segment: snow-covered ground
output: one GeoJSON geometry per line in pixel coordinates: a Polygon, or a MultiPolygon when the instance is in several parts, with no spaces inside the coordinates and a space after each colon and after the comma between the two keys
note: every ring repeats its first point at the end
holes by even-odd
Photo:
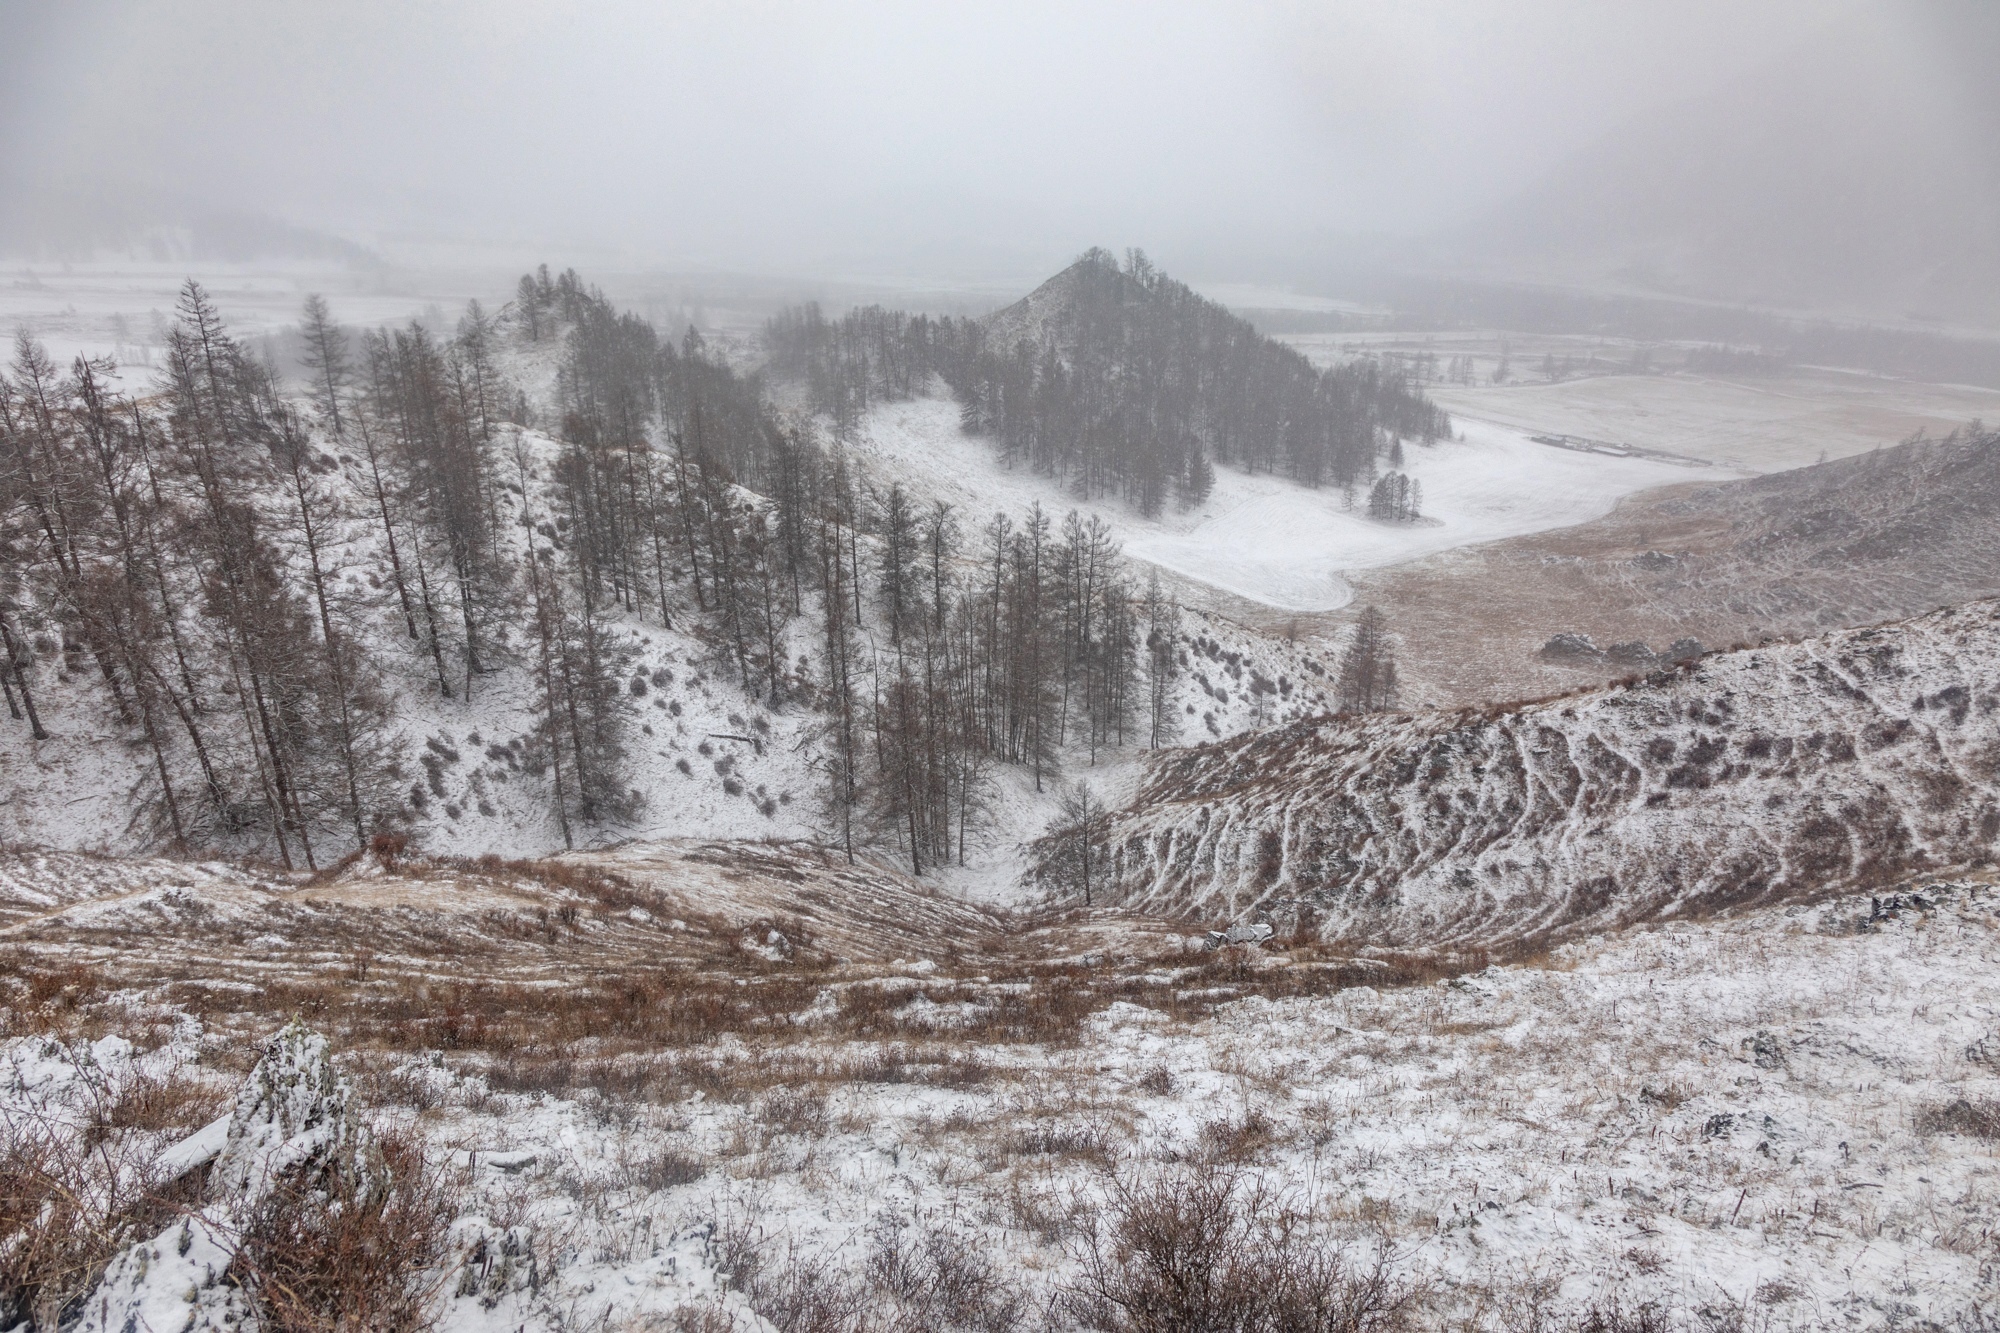
{"type": "MultiPolygon", "coordinates": [[[[182,284],[192,275],[203,283],[233,333],[258,348],[261,339],[297,324],[305,297],[314,291],[326,295],[338,321],[358,327],[399,324],[418,317],[448,331],[464,307],[463,281],[337,265],[322,261],[197,262],[108,260],[62,264],[0,262],[0,331],[10,343],[17,329],[40,340],[63,370],[77,354],[112,358],[119,363],[121,388],[130,393],[148,389],[164,361],[164,340],[182,284]]],[[[494,288],[505,290],[495,274],[494,288]]]]}
{"type": "Polygon", "coordinates": [[[1395,563],[1459,546],[1574,524],[1606,514],[1624,494],[1656,486],[1728,474],[1655,460],[1580,453],[1535,444],[1524,430],[1476,421],[1461,423],[1462,440],[1406,446],[1405,471],[1422,483],[1424,522],[1389,524],[1367,518],[1363,493],[1351,505],[1337,488],[1309,489],[1286,478],[1218,465],[1214,491],[1203,505],[1183,512],[1172,505],[1152,520],[1113,496],[1083,504],[1056,482],[1024,468],[999,464],[988,442],[961,434],[955,402],[931,398],[877,406],[866,417],[851,449],[877,478],[898,478],[918,493],[942,498],[981,520],[999,507],[1017,515],[1037,500],[1056,517],[1075,507],[1103,516],[1130,555],[1189,579],[1280,610],[1321,611],[1343,607],[1353,595],[1340,571],[1395,563]]]}
{"type": "Polygon", "coordinates": [[[1430,383],[1424,389],[1459,422],[1488,422],[1526,432],[1576,435],[1701,458],[1735,471],[1758,473],[1786,470],[1898,443],[1920,430],[1941,436],[1973,419],[2000,416],[2000,389],[1889,378],[1868,373],[1802,366],[1767,376],[1729,378],[1683,373],[1603,373],[1626,364],[1642,346],[1629,340],[1575,336],[1516,338],[1489,329],[1433,336],[1402,333],[1278,335],[1320,365],[1334,365],[1360,354],[1391,350],[1404,358],[1429,352],[1443,362],[1460,355],[1474,358],[1479,384],[1430,383]],[[1544,352],[1582,364],[1591,356],[1599,357],[1598,370],[1550,384],[1537,371],[1544,352]],[[1491,384],[1499,346],[1511,344],[1513,383],[1491,384]]]}
{"type": "MultiPolygon", "coordinates": [[[[1292,1243],[1317,1234],[1347,1242],[1351,1259],[1388,1247],[1390,1277],[1416,1294],[1410,1327],[1567,1327],[1587,1310],[1654,1311],[1648,1329],[1980,1328],[2000,1297],[1993,1256],[2000,1192],[1991,1136],[2000,1126],[2000,898],[1988,883],[1952,880],[1906,886],[1903,893],[1634,930],[1567,946],[1547,959],[1426,984],[1341,985],[1311,949],[1181,953],[1170,935],[1098,935],[1091,960],[1064,972],[1004,978],[990,959],[909,959],[857,973],[807,974],[785,1022],[648,1050],[598,1038],[540,1075],[477,1050],[338,1053],[386,1125],[417,1131],[465,1182],[435,1317],[451,1330],[793,1327],[802,1290],[846,1316],[824,1328],[944,1327],[927,1283],[898,1281],[891,1250],[948,1257],[981,1275],[961,1327],[1072,1328],[1090,1241],[1116,1226],[1122,1191],[1217,1172],[1260,1184],[1306,1217],[1292,1243]],[[1090,1016],[1046,1039],[1005,1039],[981,1024],[1007,997],[1051,992],[1082,995],[1090,1016]]],[[[112,1084],[149,1070],[216,1082],[242,1040],[137,992],[122,1001],[152,1024],[138,1051],[115,1038],[68,1049],[39,1036],[0,1043],[0,1113],[17,1116],[61,1092],[80,1057],[112,1084]]],[[[114,1129],[106,1149],[128,1155],[174,1151],[172,1136],[114,1129]]],[[[778,961],[753,980],[791,985],[778,961]]]]}

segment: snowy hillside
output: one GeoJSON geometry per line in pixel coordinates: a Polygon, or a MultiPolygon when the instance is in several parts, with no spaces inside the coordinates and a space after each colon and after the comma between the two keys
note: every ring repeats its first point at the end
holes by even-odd
{"type": "MultiPolygon", "coordinates": [[[[518,641],[509,648],[509,668],[483,676],[468,697],[443,698],[426,658],[402,644],[380,536],[367,523],[369,486],[365,462],[342,449],[327,505],[336,540],[339,595],[386,675],[386,746],[397,755],[402,827],[424,848],[441,853],[531,856],[563,847],[544,770],[533,759],[534,685],[518,641]]],[[[626,754],[633,785],[646,796],[631,818],[586,834],[587,842],[642,837],[803,838],[815,828],[807,786],[818,719],[804,706],[773,709],[718,670],[715,644],[695,629],[669,629],[635,615],[607,621],[630,664],[618,685],[630,702],[626,754]]],[[[100,684],[85,671],[44,669],[37,673],[36,698],[47,736],[0,748],[0,840],[126,854],[151,850],[164,842],[151,761],[108,716],[100,684]]],[[[517,444],[536,471],[527,501],[537,513],[550,513],[558,441],[536,430],[499,426],[495,454],[512,458],[517,444]]],[[[497,537],[506,550],[521,547],[518,521],[497,537]]],[[[526,379],[542,368],[527,361],[517,366],[526,379]]],[[[511,492],[500,503],[517,513],[520,500],[511,492]]]]}
{"type": "Polygon", "coordinates": [[[1923,868],[1987,864],[2000,848],[2000,603],[1978,602],[1902,624],[1715,656],[1634,683],[1506,710],[1306,721],[1252,737],[1164,755],[1106,836],[1121,901],[1139,910],[1308,919],[1331,938],[1385,945],[1478,944],[1569,937],[1632,921],[1868,888],[1923,868]]]}
{"type": "MultiPolygon", "coordinates": [[[[1992,1295],[1995,984],[1996,894],[1985,882],[1921,879],[1888,894],[1636,930],[1561,946],[1541,964],[1442,974],[1415,960],[1368,964],[1298,941],[1207,954],[1159,925],[1103,913],[1025,927],[879,881],[863,884],[810,853],[713,847],[487,869],[416,864],[306,888],[165,862],[0,861],[0,928],[16,966],[0,979],[0,1116],[18,1153],[74,1186],[93,1227],[77,1272],[5,1270],[78,1303],[113,1259],[99,1297],[165,1312],[259,1288],[255,1266],[231,1262],[263,1222],[241,1225],[246,1157],[262,1144],[281,1173],[323,1160],[312,1131],[428,1148],[390,1159],[399,1187],[433,1201],[430,1225],[404,1231],[369,1296],[404,1293],[427,1325],[475,1333],[618,1327],[816,1329],[1123,1329],[1091,1296],[1145,1294],[1149,1258],[1171,1276],[1188,1260],[1144,1246],[1148,1228],[1223,1193],[1197,1250],[1282,1291],[1311,1263],[1379,1286],[1337,1289],[1385,1330],[1972,1328],[1992,1295]],[[721,913],[682,920],[646,867],[678,862],[721,913]],[[50,881],[69,885],[70,905],[35,919],[16,915],[50,881]],[[136,1179],[175,1186],[164,1212],[120,1187],[136,1179]],[[784,896],[813,915],[747,927],[784,896]],[[838,959],[809,942],[817,925],[839,932],[838,959]],[[302,1008],[327,1041],[295,1027],[270,1035],[302,1008]],[[737,895],[759,879],[781,898],[737,895]],[[156,1263],[112,1258],[151,1245],[156,1263]]],[[[22,1176],[22,1235],[53,1237],[47,1180],[22,1176]]]]}

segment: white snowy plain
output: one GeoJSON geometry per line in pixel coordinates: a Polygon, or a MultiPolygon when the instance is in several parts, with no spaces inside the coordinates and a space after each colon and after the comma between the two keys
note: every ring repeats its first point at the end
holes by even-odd
{"type": "Polygon", "coordinates": [[[876,406],[865,418],[850,449],[872,476],[951,503],[978,523],[1000,508],[1017,517],[1037,501],[1057,519],[1073,508],[1100,515],[1129,555],[1187,579],[1281,611],[1328,611],[1347,605],[1353,594],[1341,571],[1393,564],[1457,547],[1581,523],[1608,513],[1622,496],[1653,487],[1733,474],[1650,459],[1580,453],[1534,443],[1526,431],[1482,421],[1454,422],[1459,437],[1432,445],[1406,444],[1403,471],[1421,483],[1423,520],[1405,525],[1367,518],[1364,492],[1349,500],[1337,487],[1308,488],[1281,476],[1217,465],[1215,487],[1205,503],[1184,511],[1172,504],[1152,519],[1115,496],[1081,501],[1053,478],[1000,463],[990,442],[961,433],[957,405],[947,398],[928,398],[876,406]]]}

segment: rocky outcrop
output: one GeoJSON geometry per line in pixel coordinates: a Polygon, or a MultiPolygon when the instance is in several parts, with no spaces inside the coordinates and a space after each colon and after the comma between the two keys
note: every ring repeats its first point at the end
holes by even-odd
{"type": "Polygon", "coordinates": [[[176,1173],[213,1160],[207,1184],[208,1207],[176,1220],[158,1235],[128,1247],[114,1258],[88,1300],[74,1333],[248,1331],[260,1325],[234,1268],[246,1223],[274,1189],[322,1190],[345,1176],[346,1197],[365,1197],[368,1188],[387,1185],[372,1135],[352,1112],[352,1088],[330,1063],[326,1038],[294,1021],[274,1036],[240,1091],[224,1134],[211,1125],[165,1155],[176,1173]]]}

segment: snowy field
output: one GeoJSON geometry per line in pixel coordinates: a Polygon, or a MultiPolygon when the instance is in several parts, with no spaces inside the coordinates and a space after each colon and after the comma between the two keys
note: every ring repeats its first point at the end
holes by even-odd
{"type": "Polygon", "coordinates": [[[2000,391],[1899,381],[1855,373],[1824,371],[1771,380],[1722,380],[1684,376],[1612,376],[1554,384],[1473,387],[1432,386],[1432,396],[1457,418],[1480,419],[1536,431],[1576,435],[1671,451],[1747,472],[1776,472],[1897,444],[1919,431],[1942,436],[1978,417],[1989,421],[2000,414],[2000,391]]]}
{"type": "Polygon", "coordinates": [[[1405,356],[1428,352],[1443,360],[1463,354],[1473,357],[1481,383],[1474,386],[1432,383],[1425,390],[1458,421],[1484,421],[1526,432],[1576,435],[1705,459],[1724,467],[1750,473],[1782,471],[1898,443],[1920,430],[1941,436],[1977,417],[1989,421],[2000,415],[2000,390],[1898,379],[1852,371],[1806,367],[1767,377],[1720,378],[1688,374],[1592,374],[1548,384],[1536,371],[1542,354],[1625,363],[1640,347],[1628,340],[1560,336],[1513,340],[1513,383],[1490,384],[1502,335],[1490,332],[1422,337],[1397,333],[1279,335],[1318,364],[1331,366],[1369,349],[1390,349],[1405,356]]]}
{"type": "Polygon", "coordinates": [[[1606,514],[1622,496],[1646,488],[1730,474],[1654,460],[1585,454],[1534,444],[1524,430],[1477,421],[1462,423],[1463,439],[1406,448],[1406,471],[1422,484],[1424,522],[1397,525],[1368,519],[1362,494],[1350,506],[1337,488],[1308,489],[1285,478],[1220,466],[1208,502],[1188,512],[1171,506],[1153,520],[1113,497],[1082,504],[1052,479],[996,462],[990,443],[961,434],[956,403],[936,398],[877,406],[864,421],[852,451],[880,482],[896,477],[918,493],[944,499],[980,521],[998,507],[1017,515],[1037,500],[1056,517],[1079,506],[1103,516],[1129,554],[1186,578],[1280,610],[1321,612],[1344,606],[1353,595],[1340,571],[1398,563],[1455,547],[1579,523],[1606,514]]]}
{"type": "Polygon", "coordinates": [[[338,321],[363,328],[424,318],[447,330],[456,321],[466,299],[461,282],[339,267],[320,262],[194,263],[125,260],[57,264],[0,264],[0,331],[9,341],[19,328],[41,341],[64,370],[75,355],[110,356],[120,364],[122,386],[128,393],[148,387],[164,359],[164,339],[182,283],[192,274],[204,284],[232,332],[256,348],[261,338],[297,324],[306,295],[317,291],[327,297],[338,321]]]}

